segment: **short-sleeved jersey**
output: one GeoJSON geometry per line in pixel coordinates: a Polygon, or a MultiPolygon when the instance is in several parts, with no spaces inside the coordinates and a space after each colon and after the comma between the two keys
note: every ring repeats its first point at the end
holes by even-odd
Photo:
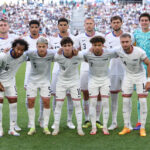
{"type": "Polygon", "coordinates": [[[59,68],[59,70],[57,76],[58,74],[57,78],[57,82],[64,84],[71,84],[75,82],[78,82],[79,80],[79,72],[78,68],[81,61],[82,59],[83,61],[83,55],[81,54],[76,55],[78,56],[74,56],[71,58],[67,58],[63,55],[60,55],[56,54],[54,58],[54,60],[58,62],[60,70],[59,68]]]}
{"type": "Polygon", "coordinates": [[[20,37],[14,34],[8,34],[8,38],[4,39],[1,38],[0,41],[0,52],[4,52],[2,51],[7,48],[11,48],[12,46],[12,42],[16,39],[20,37]]]}
{"type": "Polygon", "coordinates": [[[32,50],[34,51],[27,52],[27,56],[29,57],[31,64],[31,68],[28,79],[28,83],[32,83],[32,84],[36,83],[36,85],[40,85],[41,87],[42,83],[44,85],[48,85],[50,84],[51,74],[51,62],[53,61],[55,53],[57,52],[53,50],[47,50],[47,55],[44,57],[40,57],[38,54],[37,50],[32,50]]]}
{"type": "Polygon", "coordinates": [[[150,31],[145,33],[144,31],[143,33],[141,29],[138,29],[134,31],[133,36],[134,34],[134,39],[136,43],[136,47],[137,46],[141,48],[145,51],[148,58],[150,59],[150,31]]]}
{"type": "Polygon", "coordinates": [[[18,70],[22,62],[24,62],[26,59],[26,55],[23,54],[23,55],[18,58],[13,58],[11,55],[11,49],[9,52],[5,54],[5,61],[6,59],[4,66],[5,66],[1,72],[0,73],[0,81],[4,86],[5,87],[9,86],[13,83],[11,82],[15,82],[15,77],[16,73],[18,70]]]}
{"type": "MultiPolygon", "coordinates": [[[[75,47],[81,47],[81,51],[82,50],[90,49],[92,45],[91,46],[90,39],[95,36],[100,36],[104,37],[105,36],[101,33],[97,32],[94,32],[96,33],[92,36],[91,37],[86,34],[87,33],[82,33],[77,36],[77,41],[76,45],[78,45],[75,47]]],[[[80,70],[83,71],[88,71],[89,70],[89,66],[88,63],[84,62],[82,62],[81,65],[80,70]]]]}
{"type": "Polygon", "coordinates": [[[117,56],[116,52],[114,51],[110,51],[106,49],[104,49],[102,54],[101,56],[97,56],[93,53],[92,52],[88,52],[85,54],[84,55],[85,60],[88,62],[89,66],[89,77],[92,78],[101,79],[99,78],[105,77],[109,75],[109,69],[108,69],[110,61],[112,58],[116,58],[117,56]]]}
{"type": "Polygon", "coordinates": [[[1,52],[0,55],[0,72],[4,69],[7,61],[6,56],[7,55],[3,52],[1,52]]]}
{"type": "Polygon", "coordinates": [[[121,49],[117,51],[117,53],[124,65],[126,70],[126,74],[127,73],[135,75],[142,75],[144,74],[145,76],[145,70],[143,66],[143,65],[142,61],[143,62],[145,58],[147,58],[145,51],[138,47],[133,46],[133,50],[131,54],[126,54],[122,48],[121,49]]]}

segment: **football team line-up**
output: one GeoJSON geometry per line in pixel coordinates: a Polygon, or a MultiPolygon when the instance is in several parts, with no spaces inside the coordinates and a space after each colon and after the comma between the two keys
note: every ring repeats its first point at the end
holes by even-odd
{"type": "Polygon", "coordinates": [[[65,97],[67,97],[67,126],[71,129],[75,129],[75,126],[72,121],[73,105],[75,108],[75,114],[77,122],[77,131],[78,135],[83,136],[85,135],[82,128],[86,128],[91,127],[90,135],[94,135],[97,134],[97,129],[102,128],[103,134],[106,135],[110,135],[109,130],[113,130],[117,128],[118,94],[122,90],[123,106],[122,110],[124,122],[124,128],[118,135],[124,135],[129,133],[133,130],[139,130],[140,136],[146,136],[146,132],[145,127],[147,115],[147,97],[150,86],[150,13],[142,13],[139,18],[140,29],[136,29],[133,33],[125,33],[121,27],[123,23],[121,16],[113,16],[110,20],[112,32],[108,33],[105,35],[94,30],[95,24],[93,18],[87,17],[84,21],[85,32],[75,36],[71,35],[68,31],[69,25],[67,18],[60,18],[58,21],[58,28],[59,32],[53,37],[49,37],[39,34],[40,22],[36,20],[30,20],[29,25],[30,35],[27,35],[20,37],[14,34],[9,34],[9,24],[7,20],[1,19],[0,22],[0,104],[0,137],[4,136],[2,121],[2,113],[4,96],[8,99],[10,112],[10,127],[8,134],[15,136],[20,136],[19,132],[21,129],[17,123],[17,94],[15,76],[21,64],[26,61],[26,68],[24,85],[26,92],[26,107],[28,111],[28,126],[29,130],[27,134],[32,135],[36,133],[35,118],[35,101],[38,90],[40,94],[40,113],[38,121],[43,129],[43,132],[47,135],[52,134],[48,128],[51,109],[50,106],[50,98],[53,94],[53,102],[54,122],[52,126],[53,131],[52,135],[58,135],[60,130],[60,122],[61,112],[65,97]],[[131,122],[132,103],[130,99],[135,88],[138,95],[138,122],[135,128],[132,127],[131,122]],[[109,113],[109,97],[111,97],[112,124],[108,127],[109,113]],[[82,102],[85,120],[82,124],[81,90],[83,93],[83,100],[82,102]],[[103,116],[103,123],[100,122],[100,117],[101,111],[103,116]],[[53,70],[51,70],[51,63],[54,62],[53,70]],[[80,68],[80,75],[79,72],[79,64],[80,68]]]}

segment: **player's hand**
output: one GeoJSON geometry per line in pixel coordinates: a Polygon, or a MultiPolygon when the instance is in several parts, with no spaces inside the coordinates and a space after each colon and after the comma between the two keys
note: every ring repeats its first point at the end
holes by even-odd
{"type": "Polygon", "coordinates": [[[149,91],[150,89],[150,82],[147,82],[145,86],[146,91],[149,91]]]}
{"type": "Polygon", "coordinates": [[[73,56],[77,56],[79,51],[74,48],[73,49],[73,56]]]}
{"type": "Polygon", "coordinates": [[[6,48],[6,50],[5,48],[3,52],[6,53],[10,50],[10,48],[6,48]]]}
{"type": "Polygon", "coordinates": [[[0,81],[0,91],[3,92],[4,90],[4,88],[2,84],[1,83],[0,81]]]}
{"type": "Polygon", "coordinates": [[[57,53],[60,55],[62,55],[63,51],[63,48],[60,48],[57,53]]]}

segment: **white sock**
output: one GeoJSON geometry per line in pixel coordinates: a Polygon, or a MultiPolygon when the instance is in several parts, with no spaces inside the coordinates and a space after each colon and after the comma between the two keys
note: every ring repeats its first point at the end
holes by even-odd
{"type": "Polygon", "coordinates": [[[35,108],[28,108],[28,113],[29,121],[31,125],[31,128],[35,128],[35,108]]]}
{"type": "Polygon", "coordinates": [[[70,95],[67,95],[67,110],[68,114],[67,117],[67,121],[72,121],[73,107],[73,102],[70,95]]]}
{"type": "Polygon", "coordinates": [[[60,121],[61,113],[62,108],[64,101],[57,101],[56,104],[56,106],[54,114],[54,121],[55,127],[59,128],[60,121]]]}
{"type": "Polygon", "coordinates": [[[53,114],[55,112],[56,104],[56,96],[53,96],[53,114]]]}
{"type": "Polygon", "coordinates": [[[108,121],[109,117],[109,98],[106,98],[102,97],[102,101],[103,111],[103,128],[107,128],[108,121]]]}
{"type": "Polygon", "coordinates": [[[26,94],[26,100],[25,101],[26,107],[28,110],[28,99],[26,94]]]}
{"type": "Polygon", "coordinates": [[[2,113],[3,103],[0,103],[0,131],[2,128],[2,113]]]}
{"type": "Polygon", "coordinates": [[[129,112],[130,108],[129,110],[130,105],[131,97],[123,97],[123,111],[124,125],[125,127],[129,128],[130,116],[130,110],[129,112]]]}
{"type": "Polygon", "coordinates": [[[75,113],[77,121],[77,129],[82,129],[82,110],[80,101],[73,101],[73,103],[75,107],[75,113]]]}
{"type": "Polygon", "coordinates": [[[90,102],[89,109],[90,119],[92,124],[92,128],[96,129],[96,108],[97,104],[96,106],[97,102],[97,98],[90,98],[90,102]]]}
{"type": "Polygon", "coordinates": [[[44,128],[48,127],[49,120],[50,116],[50,108],[46,109],[45,107],[43,110],[43,117],[44,123],[43,121],[44,125],[44,128]]]}
{"type": "Polygon", "coordinates": [[[89,100],[84,100],[83,98],[83,108],[85,117],[85,121],[89,121],[89,100]]]}
{"type": "Polygon", "coordinates": [[[96,110],[96,121],[99,121],[100,120],[100,116],[102,111],[102,101],[97,101],[96,110]]]}
{"type": "Polygon", "coordinates": [[[40,98],[40,109],[39,120],[43,120],[43,116],[44,118],[43,113],[43,101],[41,97],[40,98]]]}
{"type": "Polygon", "coordinates": [[[112,124],[117,124],[117,119],[118,105],[118,93],[114,93],[116,94],[111,93],[111,104],[112,118],[112,124]]]}
{"type": "Polygon", "coordinates": [[[10,131],[12,128],[13,130],[17,122],[17,103],[11,103],[9,104],[10,114],[10,131]]]}
{"type": "Polygon", "coordinates": [[[139,98],[140,106],[140,116],[141,128],[145,128],[146,121],[147,115],[147,99],[145,98],[139,98]]]}

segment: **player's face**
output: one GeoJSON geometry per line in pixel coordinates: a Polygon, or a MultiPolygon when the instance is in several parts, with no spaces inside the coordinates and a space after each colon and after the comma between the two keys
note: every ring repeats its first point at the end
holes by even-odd
{"type": "Polygon", "coordinates": [[[90,32],[94,31],[94,29],[95,25],[94,20],[90,19],[86,19],[84,24],[85,30],[85,31],[90,32]]]}
{"type": "Polygon", "coordinates": [[[118,31],[121,30],[122,23],[118,18],[117,20],[113,20],[111,23],[111,26],[114,31],[118,31]]]}
{"type": "Polygon", "coordinates": [[[150,19],[149,21],[148,17],[142,17],[141,16],[140,21],[141,28],[146,29],[148,29],[150,25],[150,19]]]}
{"type": "Polygon", "coordinates": [[[1,34],[5,34],[8,33],[9,29],[9,26],[7,22],[0,21],[0,32],[1,34]]]}
{"type": "Polygon", "coordinates": [[[70,43],[66,43],[68,44],[65,44],[62,46],[64,54],[66,57],[71,57],[72,55],[73,45],[70,43]]]}
{"type": "Polygon", "coordinates": [[[39,33],[39,31],[40,27],[36,24],[31,24],[29,28],[30,30],[31,35],[38,35],[39,33]]]}
{"type": "Polygon", "coordinates": [[[17,44],[16,47],[13,48],[14,52],[13,54],[15,58],[18,58],[23,55],[25,48],[25,46],[23,45],[17,44]]]}
{"type": "Polygon", "coordinates": [[[37,46],[38,54],[41,58],[42,57],[46,56],[48,47],[48,45],[44,43],[38,43],[37,46]]]}
{"type": "Polygon", "coordinates": [[[100,42],[95,42],[97,43],[93,43],[92,46],[93,51],[96,56],[98,56],[102,54],[102,50],[104,45],[100,42]]]}
{"type": "Polygon", "coordinates": [[[120,39],[121,45],[123,49],[125,52],[125,53],[129,54],[131,51],[130,47],[131,49],[131,41],[132,43],[131,38],[127,37],[123,37],[121,38],[120,39]]]}
{"type": "Polygon", "coordinates": [[[60,22],[58,25],[59,32],[62,33],[66,33],[68,29],[68,27],[69,27],[67,22],[60,22]]]}

